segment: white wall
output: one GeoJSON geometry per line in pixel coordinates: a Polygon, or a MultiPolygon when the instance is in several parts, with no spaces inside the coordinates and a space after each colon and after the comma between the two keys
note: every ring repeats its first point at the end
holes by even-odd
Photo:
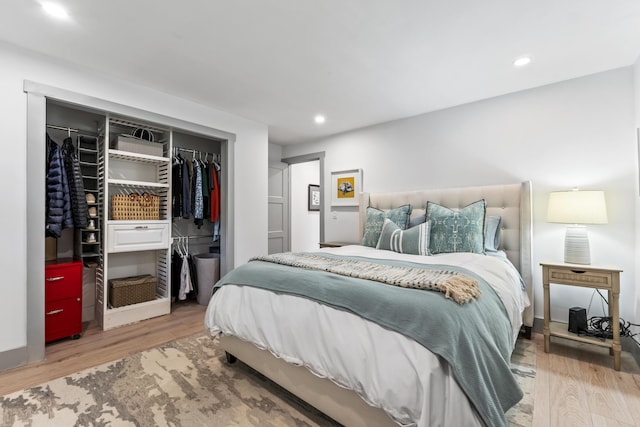
{"type": "Polygon", "coordinates": [[[235,254],[235,265],[244,263],[253,256],[267,253],[267,185],[268,129],[264,125],[154,90],[111,78],[96,71],[71,65],[0,43],[0,137],[3,147],[0,159],[0,192],[5,208],[0,210],[0,223],[4,224],[0,243],[0,271],[4,272],[0,285],[0,345],[0,352],[20,348],[26,346],[26,273],[30,261],[26,257],[26,202],[28,195],[26,189],[26,96],[22,88],[25,79],[173,117],[236,134],[235,153],[235,254]]]}
{"type": "MultiPolygon", "coordinates": [[[[637,199],[636,176],[637,160],[634,117],[633,69],[628,67],[615,70],[362,129],[304,145],[285,146],[282,154],[286,157],[321,151],[326,151],[324,185],[329,188],[331,170],[363,168],[363,187],[365,191],[391,191],[460,186],[508,183],[531,180],[533,184],[535,316],[543,317],[541,275],[538,265],[541,261],[563,261],[564,225],[546,223],[547,198],[550,191],[573,188],[605,190],[610,224],[589,227],[593,264],[614,264],[622,268],[621,313],[627,320],[634,321],[636,286],[636,217],[633,200],[637,199]]],[[[326,203],[325,240],[357,240],[358,215],[355,209],[331,210],[326,203]]],[[[552,318],[567,321],[569,306],[588,306],[591,291],[555,285],[552,291],[552,318]]],[[[593,310],[592,315],[601,314],[593,310]]]]}
{"type": "Polygon", "coordinates": [[[308,211],[308,184],[320,185],[320,174],[319,161],[312,161],[302,163],[293,164],[289,166],[290,182],[290,227],[291,251],[295,252],[302,251],[311,251],[319,249],[320,223],[320,211],[308,211]]]}

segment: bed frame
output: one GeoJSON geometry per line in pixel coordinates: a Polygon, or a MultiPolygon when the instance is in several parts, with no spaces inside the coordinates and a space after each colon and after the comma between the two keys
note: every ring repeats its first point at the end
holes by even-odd
{"type": "MultiPolygon", "coordinates": [[[[481,199],[485,199],[487,206],[487,215],[498,215],[502,217],[501,248],[519,271],[524,280],[531,305],[523,314],[525,334],[530,336],[533,320],[532,251],[532,201],[531,182],[526,182],[515,184],[469,187],[394,193],[360,193],[360,237],[363,236],[366,207],[370,206],[385,210],[408,204],[413,206],[412,217],[424,214],[427,200],[452,208],[461,208],[481,199]]],[[[230,335],[220,338],[222,348],[226,351],[229,363],[239,359],[257,371],[340,423],[348,427],[397,426],[381,409],[369,406],[355,392],[340,387],[328,379],[317,377],[304,367],[292,365],[277,358],[268,351],[259,349],[253,345],[230,335]]]]}

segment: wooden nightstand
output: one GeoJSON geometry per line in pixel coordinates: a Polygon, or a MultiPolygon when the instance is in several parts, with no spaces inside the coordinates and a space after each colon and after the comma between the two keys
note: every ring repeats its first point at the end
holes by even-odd
{"type": "Polygon", "coordinates": [[[610,348],[609,349],[614,358],[614,370],[620,370],[620,351],[621,353],[619,322],[619,307],[620,269],[608,267],[601,267],[590,265],[583,265],[559,263],[541,263],[543,272],[544,310],[544,344],[545,352],[549,352],[550,337],[555,336],[610,348]],[[567,330],[567,325],[563,323],[550,321],[550,298],[549,287],[550,283],[563,285],[608,290],[608,305],[609,315],[612,319],[613,339],[602,340],[598,338],[580,335],[572,333],[567,330]]]}
{"type": "Polygon", "coordinates": [[[357,245],[360,243],[350,242],[320,242],[319,245],[320,248],[333,248],[345,246],[350,245],[357,245]]]}

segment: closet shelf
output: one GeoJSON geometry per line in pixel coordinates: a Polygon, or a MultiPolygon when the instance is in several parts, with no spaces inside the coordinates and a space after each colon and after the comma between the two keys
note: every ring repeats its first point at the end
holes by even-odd
{"type": "Polygon", "coordinates": [[[96,252],[83,252],[81,256],[83,257],[81,258],[87,258],[91,257],[91,258],[100,256],[100,254],[96,252]]]}
{"type": "Polygon", "coordinates": [[[171,223],[171,220],[164,219],[154,220],[114,220],[108,219],[107,221],[107,225],[125,225],[138,224],[142,225],[147,224],[155,224],[162,223],[167,224],[167,225],[171,223]]]}
{"type": "MultiPolygon", "coordinates": [[[[170,308],[170,298],[167,296],[155,296],[157,297],[153,300],[117,307],[113,307],[108,304],[105,315],[107,316],[114,315],[118,313],[124,314],[128,312],[138,320],[146,319],[150,317],[154,317],[160,314],[168,314],[163,311],[162,307],[168,305],[170,308]],[[161,310],[158,314],[154,313],[159,310],[161,310]],[[139,313],[141,309],[143,313],[139,313]],[[146,310],[150,313],[145,313],[146,310]]],[[[120,320],[116,326],[120,326],[122,324],[131,323],[130,319],[125,323],[119,323],[127,319],[125,318],[112,319],[116,322],[120,320]]]]}
{"type": "Polygon", "coordinates": [[[118,179],[114,179],[110,178],[106,180],[109,185],[114,185],[126,187],[147,188],[166,188],[168,189],[170,185],[167,183],[162,183],[141,181],[137,181],[118,179]]]}
{"type": "Polygon", "coordinates": [[[125,160],[128,161],[144,163],[161,164],[168,164],[171,159],[166,157],[157,156],[142,154],[119,150],[113,149],[109,149],[108,152],[111,159],[125,160]]]}

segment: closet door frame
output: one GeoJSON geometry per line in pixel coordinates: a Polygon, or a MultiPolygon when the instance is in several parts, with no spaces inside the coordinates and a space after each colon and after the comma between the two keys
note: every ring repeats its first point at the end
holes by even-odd
{"type": "Polygon", "coordinates": [[[44,328],[44,269],[45,213],[44,209],[45,191],[45,162],[46,106],[47,98],[71,104],[105,114],[111,113],[155,123],[159,123],[176,130],[186,131],[221,141],[221,157],[223,162],[222,179],[227,185],[221,189],[221,204],[220,219],[224,226],[221,231],[221,273],[225,273],[234,267],[234,164],[236,135],[225,131],[105,100],[36,82],[24,80],[23,89],[27,96],[27,175],[27,259],[29,263],[26,269],[27,284],[26,289],[26,349],[12,354],[15,358],[11,364],[15,366],[37,362],[45,358],[44,328]]]}

